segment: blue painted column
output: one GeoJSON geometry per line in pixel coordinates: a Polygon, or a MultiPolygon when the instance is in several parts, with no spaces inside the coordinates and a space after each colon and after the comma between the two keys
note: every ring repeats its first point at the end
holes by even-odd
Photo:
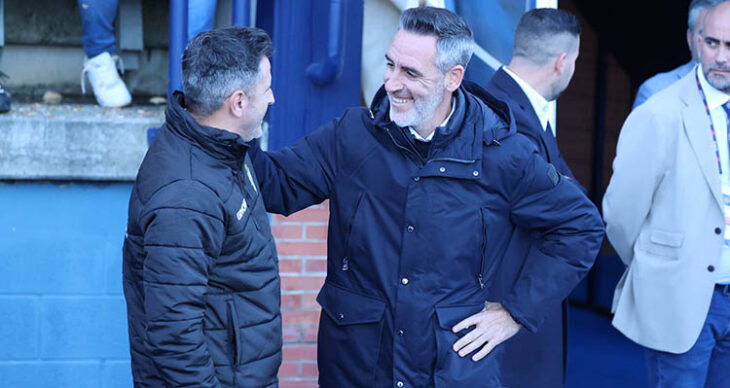
{"type": "Polygon", "coordinates": [[[170,0],[169,19],[170,28],[169,35],[168,77],[168,99],[175,90],[182,90],[182,73],[181,64],[182,58],[187,41],[188,0],[170,0]]]}
{"type": "Polygon", "coordinates": [[[360,81],[363,0],[278,0],[268,5],[259,2],[259,14],[265,17],[259,25],[266,29],[269,25],[274,45],[274,55],[272,59],[273,85],[276,102],[270,109],[269,149],[275,150],[287,146],[343,113],[346,107],[360,105],[361,86],[360,81]],[[319,69],[310,68],[312,64],[319,69]],[[311,70],[307,76],[307,67],[311,70]]]}

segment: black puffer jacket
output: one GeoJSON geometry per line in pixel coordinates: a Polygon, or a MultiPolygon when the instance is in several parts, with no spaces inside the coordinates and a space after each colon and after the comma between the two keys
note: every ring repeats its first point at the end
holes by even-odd
{"type": "Polygon", "coordinates": [[[183,95],[177,92],[168,106],[166,124],[162,127],[144,159],[131,194],[127,232],[124,244],[124,291],[127,304],[131,358],[135,386],[258,387],[277,386],[276,374],[281,361],[281,340],[280,287],[277,256],[262,198],[259,194],[244,141],[233,133],[199,125],[183,108],[183,95]]]}

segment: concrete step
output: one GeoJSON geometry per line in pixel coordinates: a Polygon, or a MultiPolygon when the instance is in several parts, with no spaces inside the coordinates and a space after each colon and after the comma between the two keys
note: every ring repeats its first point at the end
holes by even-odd
{"type": "Polygon", "coordinates": [[[147,149],[147,128],[158,127],[164,122],[164,107],[136,106],[119,109],[102,108],[98,106],[73,104],[49,105],[34,103],[30,104],[13,104],[11,112],[0,115],[0,180],[82,180],[105,181],[133,181],[147,149]]]}

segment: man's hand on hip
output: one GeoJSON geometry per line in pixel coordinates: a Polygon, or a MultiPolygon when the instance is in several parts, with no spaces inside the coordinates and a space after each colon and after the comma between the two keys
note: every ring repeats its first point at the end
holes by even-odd
{"type": "Polygon", "coordinates": [[[461,321],[451,329],[455,333],[473,327],[473,329],[454,343],[453,350],[463,357],[481,347],[479,351],[471,357],[473,361],[478,361],[486,356],[493,349],[498,345],[515,335],[522,326],[514,320],[506,309],[499,303],[486,302],[483,310],[461,321]]]}

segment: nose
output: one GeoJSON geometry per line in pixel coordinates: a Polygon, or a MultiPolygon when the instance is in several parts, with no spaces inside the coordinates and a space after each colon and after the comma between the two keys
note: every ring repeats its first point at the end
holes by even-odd
{"type": "Polygon", "coordinates": [[[275,103],[275,99],[274,94],[272,89],[271,93],[271,97],[270,100],[268,104],[269,106],[274,104],[275,103]]]}
{"type": "Polygon", "coordinates": [[[402,87],[402,83],[397,75],[392,71],[388,69],[385,73],[384,79],[384,83],[386,92],[392,92],[400,90],[402,87]]]}
{"type": "Polygon", "coordinates": [[[727,63],[730,58],[730,48],[726,47],[725,45],[721,45],[719,49],[716,57],[716,61],[719,63],[727,63]]]}

